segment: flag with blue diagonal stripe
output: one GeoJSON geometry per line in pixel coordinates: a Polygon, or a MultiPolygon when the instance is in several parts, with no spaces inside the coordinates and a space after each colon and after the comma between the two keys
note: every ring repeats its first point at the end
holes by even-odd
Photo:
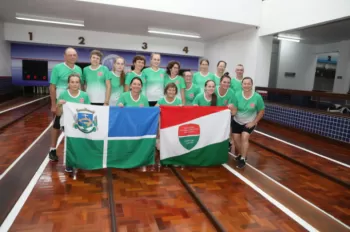
{"type": "Polygon", "coordinates": [[[130,168],[147,165],[154,164],[154,153],[156,136],[158,128],[159,112],[159,107],[144,108],[128,107],[123,108],[115,107],[87,105],[74,103],[66,103],[63,107],[63,116],[65,139],[65,149],[66,165],[83,169],[97,169],[109,167],[120,168],[130,168]]]}

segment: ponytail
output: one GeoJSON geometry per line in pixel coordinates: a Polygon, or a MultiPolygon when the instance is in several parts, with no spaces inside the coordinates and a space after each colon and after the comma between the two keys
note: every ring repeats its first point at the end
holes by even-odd
{"type": "Polygon", "coordinates": [[[124,88],[125,84],[125,79],[126,75],[124,71],[123,69],[120,75],[120,86],[123,86],[124,88]]]}
{"type": "Polygon", "coordinates": [[[216,106],[217,104],[217,96],[215,92],[212,94],[211,106],[216,106]]]}

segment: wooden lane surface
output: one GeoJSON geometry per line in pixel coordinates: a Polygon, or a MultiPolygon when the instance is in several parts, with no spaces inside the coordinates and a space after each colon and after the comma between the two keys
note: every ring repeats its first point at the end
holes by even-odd
{"type": "Polygon", "coordinates": [[[49,108],[48,101],[50,99],[46,98],[36,102],[26,105],[10,111],[0,114],[0,129],[2,129],[8,126],[14,122],[15,122],[38,109],[45,105],[47,105],[47,108],[49,108]]]}
{"type": "Polygon", "coordinates": [[[4,102],[0,104],[0,112],[11,108],[14,107],[18,106],[22,104],[24,104],[28,102],[33,101],[37,99],[44,97],[42,96],[32,96],[30,97],[18,97],[4,102]]]}
{"type": "Polygon", "coordinates": [[[111,231],[107,187],[107,181],[105,171],[84,171],[78,172],[77,179],[73,180],[69,175],[64,172],[63,159],[63,141],[58,148],[57,153],[60,159],[58,163],[49,163],[46,168],[9,231],[87,231],[106,232],[111,231]]]}
{"type": "Polygon", "coordinates": [[[289,161],[288,161],[273,153],[265,150],[258,146],[251,144],[248,154],[248,163],[254,167],[302,197],[338,219],[346,224],[350,224],[350,189],[328,179],[314,173],[307,169],[289,161]]]}
{"type": "Polygon", "coordinates": [[[220,222],[228,231],[304,231],[306,230],[269,202],[258,193],[243,182],[238,178],[229,172],[224,167],[221,166],[217,167],[187,168],[182,169],[177,168],[177,170],[185,179],[200,197],[203,202],[220,222]]]}
{"type": "Polygon", "coordinates": [[[302,150],[281,142],[277,141],[273,139],[257,133],[253,133],[250,138],[250,140],[265,148],[271,149],[273,151],[278,152],[281,156],[291,160],[303,166],[304,166],[317,173],[322,174],[328,178],[342,184],[346,187],[350,187],[350,169],[342,165],[323,158],[302,150]]]}
{"type": "Polygon", "coordinates": [[[165,232],[216,231],[204,214],[196,204],[177,178],[168,168],[161,168],[159,172],[142,172],[136,169],[126,170],[113,169],[114,198],[115,202],[118,231],[122,232],[139,231],[155,232],[160,231],[165,232]]]}
{"type": "Polygon", "coordinates": [[[350,144],[343,143],[330,139],[316,135],[309,134],[293,128],[284,127],[274,123],[269,122],[262,120],[256,129],[260,131],[288,142],[297,145],[333,159],[343,162],[350,165],[350,144]]]}
{"type": "Polygon", "coordinates": [[[44,130],[49,125],[53,118],[48,107],[45,106],[41,108],[25,117],[21,120],[0,131],[0,176],[26,149],[44,130]]]}

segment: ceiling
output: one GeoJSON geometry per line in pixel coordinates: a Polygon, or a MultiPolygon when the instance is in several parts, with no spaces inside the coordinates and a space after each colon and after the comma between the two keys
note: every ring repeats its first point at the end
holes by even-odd
{"type": "Polygon", "coordinates": [[[74,0],[8,0],[1,3],[0,13],[0,17],[3,21],[23,24],[42,25],[53,27],[61,27],[82,29],[78,27],[22,21],[14,18],[16,13],[30,14],[75,20],[84,20],[85,27],[83,29],[87,30],[96,31],[149,36],[167,38],[176,38],[203,42],[212,40],[237,32],[247,29],[252,27],[247,25],[210,19],[151,11],[139,9],[84,2],[78,2],[74,0]],[[201,35],[202,39],[194,39],[182,37],[176,37],[164,35],[148,34],[148,27],[152,27],[173,30],[191,32],[197,33],[201,35]]]}
{"type": "Polygon", "coordinates": [[[329,23],[306,28],[293,30],[284,32],[278,35],[287,35],[293,37],[297,37],[301,38],[301,43],[314,44],[321,44],[332,43],[341,41],[346,40],[350,40],[350,18],[341,20],[329,23]]]}

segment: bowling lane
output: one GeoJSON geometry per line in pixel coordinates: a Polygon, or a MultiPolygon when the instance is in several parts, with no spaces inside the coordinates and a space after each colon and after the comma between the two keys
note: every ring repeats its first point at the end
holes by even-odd
{"type": "Polygon", "coordinates": [[[43,106],[41,108],[26,116],[20,120],[0,131],[0,176],[27,148],[49,125],[53,119],[52,115],[48,106],[43,106]]]}
{"type": "Polygon", "coordinates": [[[43,98],[43,96],[32,96],[24,97],[20,96],[22,97],[17,97],[13,99],[6,101],[0,104],[0,114],[4,111],[6,111],[12,108],[18,107],[22,105],[30,103],[39,99],[43,98]]]}
{"type": "Polygon", "coordinates": [[[180,169],[176,169],[184,178],[196,192],[204,203],[214,215],[222,224],[227,231],[305,231],[305,229],[255,191],[245,183],[221,166],[217,167],[189,168],[180,169]]]}
{"type": "Polygon", "coordinates": [[[98,232],[103,231],[109,232],[111,227],[109,211],[107,187],[107,181],[104,171],[90,171],[78,173],[77,180],[73,180],[69,175],[64,172],[63,155],[64,143],[63,140],[58,148],[57,153],[60,159],[58,163],[49,163],[46,167],[44,171],[14,222],[9,231],[94,231],[98,232]]]}
{"type": "Polygon", "coordinates": [[[154,232],[161,231],[185,232],[196,231],[216,231],[206,217],[174,174],[167,168],[161,168],[159,172],[142,172],[136,169],[124,170],[114,169],[113,172],[114,197],[116,209],[116,218],[118,226],[118,231],[150,231],[154,232]]]}

